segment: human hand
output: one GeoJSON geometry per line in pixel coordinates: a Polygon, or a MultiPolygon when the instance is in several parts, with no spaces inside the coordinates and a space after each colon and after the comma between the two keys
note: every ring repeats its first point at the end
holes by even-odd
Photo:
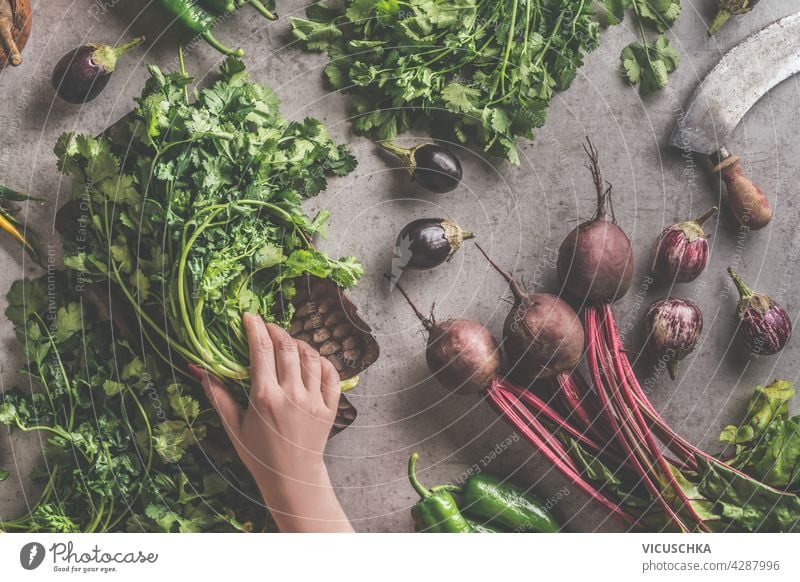
{"type": "Polygon", "coordinates": [[[267,324],[257,315],[245,314],[243,319],[250,349],[251,383],[249,406],[243,410],[219,379],[196,366],[190,365],[190,371],[202,384],[239,456],[254,478],[279,528],[283,531],[353,531],[333,491],[323,459],[323,453],[337,409],[340,391],[338,374],[332,364],[305,342],[295,340],[284,330],[275,324],[267,324]]]}

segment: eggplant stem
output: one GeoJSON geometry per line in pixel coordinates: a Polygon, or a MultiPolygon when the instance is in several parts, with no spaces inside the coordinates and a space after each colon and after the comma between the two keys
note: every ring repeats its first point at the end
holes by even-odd
{"type": "Polygon", "coordinates": [[[719,9],[714,19],[708,29],[709,36],[713,36],[717,32],[723,27],[733,15],[731,12],[725,9],[719,9]]]}
{"type": "Polygon", "coordinates": [[[434,326],[433,315],[433,306],[432,308],[431,317],[425,317],[417,307],[403,288],[398,282],[394,281],[390,275],[384,273],[384,277],[391,282],[394,282],[395,287],[398,289],[407,301],[415,314],[422,323],[426,330],[430,330],[434,326]]]}
{"type": "Polygon", "coordinates": [[[736,272],[732,267],[728,267],[727,271],[736,286],[740,296],[740,298],[745,298],[752,297],[754,294],[752,290],[748,287],[740,276],[736,272]]]}
{"type": "Polygon", "coordinates": [[[117,57],[121,56],[122,54],[144,42],[145,38],[143,35],[139,37],[135,38],[128,42],[122,45],[116,46],[112,49],[117,57]]]}
{"type": "Polygon", "coordinates": [[[503,277],[507,282],[517,302],[522,302],[527,296],[523,289],[510,272],[505,270],[495,263],[483,248],[476,242],[475,245],[494,269],[503,276],[503,277]]]}
{"type": "Polygon", "coordinates": [[[718,207],[714,206],[701,215],[691,221],[700,226],[705,222],[718,211],[718,207]]]}
{"type": "Polygon", "coordinates": [[[409,148],[404,148],[397,145],[387,140],[385,141],[378,142],[379,146],[387,151],[396,155],[401,158],[410,159],[413,150],[409,148]]]}

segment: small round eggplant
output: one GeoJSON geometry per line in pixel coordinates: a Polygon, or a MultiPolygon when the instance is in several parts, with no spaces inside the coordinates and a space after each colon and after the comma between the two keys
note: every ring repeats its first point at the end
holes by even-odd
{"type": "Polygon", "coordinates": [[[649,307],[644,320],[645,330],[648,346],[661,358],[667,363],[670,376],[674,381],[676,377],[678,362],[686,357],[694,349],[702,331],[703,319],[700,309],[691,301],[674,298],[667,298],[655,302],[649,307]]]}
{"type": "Polygon", "coordinates": [[[737,308],[737,315],[740,321],[739,332],[753,355],[772,355],[782,350],[791,338],[792,330],[792,322],[786,311],[769,296],[752,291],[730,266],[728,272],[737,288],[740,297],[737,308]]]}
{"type": "Polygon", "coordinates": [[[719,209],[715,207],[695,219],[675,224],[665,229],[657,239],[653,249],[653,258],[652,269],[655,275],[665,282],[672,283],[685,283],[696,279],[705,269],[708,261],[709,243],[701,225],[719,209]]]}
{"type": "Polygon", "coordinates": [[[396,239],[394,259],[395,264],[401,269],[428,270],[440,265],[449,259],[461,245],[463,241],[475,237],[474,233],[465,231],[457,224],[447,219],[435,218],[426,218],[413,221],[403,228],[396,239]]]}
{"type": "Polygon", "coordinates": [[[52,73],[51,82],[57,93],[64,101],[74,104],[81,104],[93,100],[103,91],[116,67],[117,60],[121,55],[144,41],[144,37],[139,37],[125,44],[115,47],[102,44],[91,44],[83,45],[65,54],[57,63],[52,73]]]}
{"type": "Polygon", "coordinates": [[[732,16],[745,14],[749,12],[758,4],[760,0],[716,0],[718,9],[714,19],[708,29],[708,34],[711,36],[718,32],[722,27],[732,16]]]}
{"type": "Polygon", "coordinates": [[[450,149],[435,143],[423,143],[410,148],[403,148],[386,141],[379,143],[381,147],[403,159],[405,164],[412,176],[423,188],[436,193],[444,193],[455,189],[461,181],[463,174],[460,161],[450,149]]]}

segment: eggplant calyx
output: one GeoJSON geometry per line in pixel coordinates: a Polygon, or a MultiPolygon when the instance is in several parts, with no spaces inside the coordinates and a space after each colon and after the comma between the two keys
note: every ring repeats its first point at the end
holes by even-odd
{"type": "Polygon", "coordinates": [[[448,242],[450,247],[450,251],[448,256],[448,260],[458,249],[464,241],[476,237],[475,233],[463,230],[458,224],[448,219],[443,219],[441,225],[444,231],[444,236],[448,242]]]}
{"type": "Polygon", "coordinates": [[[689,242],[702,238],[706,238],[706,234],[702,227],[705,222],[718,211],[718,207],[713,207],[701,215],[694,219],[677,224],[674,228],[682,230],[689,242]]]}
{"type": "Polygon", "coordinates": [[[114,72],[118,58],[131,49],[144,42],[145,38],[143,35],[124,44],[117,46],[110,46],[103,44],[90,44],[86,45],[93,50],[91,59],[92,63],[104,69],[105,73],[110,73],[114,72]]]}
{"type": "Polygon", "coordinates": [[[378,143],[378,145],[387,151],[402,159],[406,168],[413,177],[417,165],[415,155],[417,149],[427,143],[418,144],[411,148],[404,148],[386,140],[378,143]]]}
{"type": "Polygon", "coordinates": [[[733,13],[726,9],[719,9],[714,19],[708,29],[708,35],[712,36],[718,32],[730,19],[733,15],[733,13]]]}

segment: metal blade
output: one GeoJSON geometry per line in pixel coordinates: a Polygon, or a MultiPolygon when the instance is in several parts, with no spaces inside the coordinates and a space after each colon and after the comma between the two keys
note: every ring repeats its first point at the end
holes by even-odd
{"type": "Polygon", "coordinates": [[[725,142],[747,112],[767,93],[774,87],[800,71],[800,11],[773,23],[747,39],[727,53],[696,90],[685,115],[680,118],[672,133],[670,144],[675,147],[709,155],[715,154],[725,146],[725,142]]]}

